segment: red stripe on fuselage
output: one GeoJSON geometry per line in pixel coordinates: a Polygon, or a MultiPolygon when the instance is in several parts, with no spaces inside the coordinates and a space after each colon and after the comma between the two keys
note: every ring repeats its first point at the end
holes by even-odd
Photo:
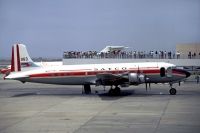
{"type": "MultiPolygon", "coordinates": [[[[122,74],[127,72],[132,73],[137,73],[137,70],[114,70],[112,71],[87,71],[71,72],[54,72],[35,74],[30,75],[29,77],[32,78],[36,78],[51,77],[66,76],[87,76],[85,75],[90,76],[94,76],[98,74],[106,73],[115,74],[122,74]]],[[[160,72],[160,70],[158,69],[156,70],[139,70],[141,71],[145,74],[159,74],[160,72]]]]}
{"type": "Polygon", "coordinates": [[[136,69],[138,70],[143,69],[151,69],[160,68],[158,67],[140,67],[138,68],[128,68],[131,69],[137,70],[136,69]]]}
{"type": "MultiPolygon", "coordinates": [[[[28,77],[33,78],[43,78],[47,77],[51,78],[52,76],[52,78],[57,77],[65,77],[86,76],[97,76],[95,75],[104,73],[115,74],[122,74],[127,72],[130,73],[137,73],[137,70],[114,70],[112,71],[81,71],[71,72],[73,71],[65,72],[52,72],[36,74],[33,74],[28,77]]],[[[142,74],[151,75],[160,75],[160,70],[158,69],[151,70],[153,69],[150,70],[140,70],[140,72],[144,73],[142,74]]],[[[182,73],[178,71],[173,70],[172,73],[174,75],[182,76],[186,76],[185,73],[182,73]]]]}
{"type": "Polygon", "coordinates": [[[58,72],[56,73],[48,73],[34,74],[30,75],[30,78],[43,77],[50,77],[65,76],[82,76],[86,75],[86,72],[58,72]]]}

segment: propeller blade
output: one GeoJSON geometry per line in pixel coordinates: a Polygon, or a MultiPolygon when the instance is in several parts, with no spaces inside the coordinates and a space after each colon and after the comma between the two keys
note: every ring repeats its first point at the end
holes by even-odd
{"type": "Polygon", "coordinates": [[[147,90],[147,83],[145,83],[146,87],[146,92],[147,90]]]}
{"type": "Polygon", "coordinates": [[[149,82],[149,87],[151,90],[151,84],[149,82]]]}

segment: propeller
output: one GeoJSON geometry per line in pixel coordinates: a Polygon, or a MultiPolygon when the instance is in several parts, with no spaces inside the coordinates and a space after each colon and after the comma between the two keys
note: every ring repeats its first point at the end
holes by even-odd
{"type": "Polygon", "coordinates": [[[147,90],[147,82],[145,82],[146,88],[146,92],[147,90]]]}
{"type": "Polygon", "coordinates": [[[145,80],[146,92],[148,88],[148,84],[147,86],[148,82],[147,84],[147,78],[145,74],[145,80]]]}
{"type": "Polygon", "coordinates": [[[149,83],[149,87],[151,91],[151,83],[149,83]]]}

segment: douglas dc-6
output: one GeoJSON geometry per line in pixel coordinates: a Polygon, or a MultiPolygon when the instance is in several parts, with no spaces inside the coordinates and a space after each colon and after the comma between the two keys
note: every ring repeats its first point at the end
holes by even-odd
{"type": "Polygon", "coordinates": [[[119,86],[123,87],[133,85],[146,84],[147,89],[147,84],[154,83],[169,83],[170,87],[169,93],[172,95],[176,95],[176,89],[172,87],[172,84],[179,83],[185,79],[190,76],[190,73],[186,71],[181,69],[177,69],[175,65],[173,64],[162,62],[152,62],[130,63],[125,63],[91,64],[73,65],[69,65],[47,66],[43,67],[33,62],[28,53],[25,45],[21,44],[16,44],[12,47],[11,70],[10,74],[5,77],[5,79],[18,80],[24,83],[27,82],[32,82],[49,84],[72,85],[84,85],[84,92],[87,94],[91,93],[91,85],[95,85],[110,86],[109,94],[116,95],[120,94],[121,90],[119,86]]]}

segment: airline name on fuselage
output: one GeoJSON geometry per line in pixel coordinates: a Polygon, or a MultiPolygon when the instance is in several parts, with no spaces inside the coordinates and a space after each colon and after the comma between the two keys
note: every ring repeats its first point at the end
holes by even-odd
{"type": "MultiPolygon", "coordinates": [[[[110,68],[93,68],[93,71],[107,71],[120,70],[128,70],[128,68],[126,67],[117,67],[113,68],[109,67],[110,68]]],[[[56,70],[48,70],[45,72],[56,72],[56,70]]],[[[61,71],[70,71],[68,70],[58,70],[61,71]]],[[[83,70],[84,70],[84,69],[83,68],[83,70]]]]}
{"type": "Polygon", "coordinates": [[[113,68],[109,67],[110,68],[94,68],[94,71],[99,71],[112,70],[127,70],[127,67],[120,67],[122,68],[117,67],[113,68]]]}

